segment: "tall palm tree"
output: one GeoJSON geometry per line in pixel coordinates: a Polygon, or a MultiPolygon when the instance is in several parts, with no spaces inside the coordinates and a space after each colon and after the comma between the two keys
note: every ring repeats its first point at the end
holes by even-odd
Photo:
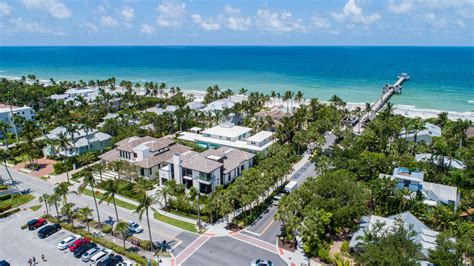
{"type": "Polygon", "coordinates": [[[67,216],[70,221],[73,228],[74,228],[74,222],[73,218],[74,214],[74,210],[75,204],[70,202],[63,204],[62,209],[61,207],[61,212],[65,215],[67,216]]]}
{"type": "MultiPolygon", "coordinates": [[[[70,146],[70,142],[65,132],[60,132],[57,136],[56,140],[54,141],[58,147],[58,148],[64,152],[63,159],[63,163],[64,167],[68,167],[66,165],[67,151],[70,146]]],[[[70,181],[69,176],[69,172],[66,168],[66,173],[68,184],[70,181]]]]}
{"type": "Polygon", "coordinates": [[[4,139],[4,142],[7,149],[8,149],[8,129],[12,127],[7,123],[6,123],[2,120],[0,120],[0,131],[4,139]]]}
{"type": "Polygon", "coordinates": [[[443,128],[445,124],[446,124],[449,119],[448,117],[448,113],[446,112],[442,112],[440,113],[439,113],[437,118],[436,120],[436,124],[442,128],[443,128]]]}
{"type": "Polygon", "coordinates": [[[153,250],[154,245],[153,243],[149,218],[149,209],[156,201],[157,200],[153,197],[149,196],[145,193],[140,194],[139,203],[136,210],[134,211],[139,214],[139,218],[141,221],[144,213],[146,214],[148,230],[150,243],[151,243],[151,250],[153,250]]]}
{"type": "Polygon", "coordinates": [[[123,160],[117,160],[109,163],[110,169],[111,167],[113,171],[117,172],[118,176],[118,179],[121,179],[121,173],[125,166],[125,161],[123,160]]]}
{"type": "Polygon", "coordinates": [[[53,205],[55,207],[56,213],[57,214],[56,217],[59,218],[59,214],[58,207],[61,200],[60,194],[54,193],[49,197],[48,202],[49,205],[53,205]]]}
{"type": "Polygon", "coordinates": [[[46,214],[49,215],[49,207],[48,207],[50,196],[50,195],[45,193],[43,194],[39,197],[39,201],[40,203],[44,203],[46,214]]]}
{"type": "Polygon", "coordinates": [[[99,173],[100,180],[102,183],[103,179],[102,174],[106,169],[106,164],[102,163],[99,163],[94,165],[93,169],[99,173]]]}
{"type": "Polygon", "coordinates": [[[63,204],[67,203],[67,195],[71,193],[75,193],[69,190],[69,185],[71,185],[67,182],[61,182],[56,185],[54,189],[54,193],[58,195],[63,200],[63,204]]]}
{"type": "Polygon", "coordinates": [[[116,202],[115,196],[118,194],[121,188],[120,184],[114,180],[110,179],[103,182],[103,188],[105,191],[102,198],[99,202],[100,203],[104,202],[105,200],[108,204],[112,201],[114,205],[116,217],[116,221],[119,221],[119,219],[116,202]]]}
{"type": "Polygon", "coordinates": [[[67,124],[65,127],[65,131],[69,136],[73,147],[76,152],[75,139],[75,134],[78,133],[79,129],[79,126],[76,124],[74,124],[70,123],[72,124],[67,124]]]}
{"type": "Polygon", "coordinates": [[[22,194],[20,190],[19,189],[17,182],[13,179],[13,177],[10,172],[7,164],[7,160],[10,158],[11,154],[10,155],[10,150],[6,149],[8,150],[0,150],[0,159],[1,159],[6,170],[10,180],[11,180],[12,185],[14,185],[17,191],[20,195],[22,194]]]}
{"type": "Polygon", "coordinates": [[[83,193],[85,189],[89,186],[91,187],[92,194],[94,201],[95,206],[97,214],[97,216],[99,224],[101,224],[100,214],[99,211],[97,202],[96,195],[95,191],[96,181],[92,174],[92,173],[89,169],[83,172],[83,180],[81,184],[78,189],[78,193],[80,194],[83,193]]]}
{"type": "Polygon", "coordinates": [[[248,90],[244,88],[242,88],[239,90],[239,94],[242,95],[246,95],[246,94],[248,90]]]}
{"type": "Polygon", "coordinates": [[[89,224],[90,219],[92,216],[92,209],[91,209],[87,206],[82,208],[81,207],[78,211],[78,214],[86,224],[88,232],[90,233],[90,229],[89,224]]]}
{"type": "Polygon", "coordinates": [[[84,154],[78,156],[78,160],[81,164],[87,168],[91,167],[89,165],[95,161],[95,157],[93,153],[92,152],[88,152],[84,154]]]}
{"type": "Polygon", "coordinates": [[[121,237],[123,242],[123,246],[125,250],[126,248],[126,246],[125,242],[129,234],[129,228],[128,223],[122,220],[119,220],[114,229],[114,233],[119,234],[121,237]]]}
{"type": "Polygon", "coordinates": [[[298,90],[294,97],[294,99],[298,104],[302,104],[301,103],[303,100],[304,96],[302,92],[298,90]]]}

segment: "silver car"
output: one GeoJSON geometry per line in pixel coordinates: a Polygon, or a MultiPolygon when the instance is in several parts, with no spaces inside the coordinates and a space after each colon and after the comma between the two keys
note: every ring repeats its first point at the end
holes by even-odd
{"type": "Polygon", "coordinates": [[[95,247],[91,249],[90,249],[83,254],[81,258],[83,262],[88,262],[92,256],[93,256],[100,251],[101,251],[101,248],[99,247],[95,247]]]}

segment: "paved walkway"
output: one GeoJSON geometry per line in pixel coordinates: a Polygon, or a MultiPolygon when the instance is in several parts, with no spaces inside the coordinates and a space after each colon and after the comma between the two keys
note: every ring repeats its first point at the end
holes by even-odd
{"type": "MultiPolygon", "coordinates": [[[[54,168],[53,166],[57,161],[49,159],[48,159],[44,157],[39,159],[35,160],[38,164],[42,165],[41,166],[39,170],[32,171],[28,171],[29,174],[33,176],[38,177],[47,176],[54,172],[54,168]]],[[[12,167],[17,170],[24,171],[21,169],[24,169],[27,163],[28,162],[22,162],[12,167]]]]}

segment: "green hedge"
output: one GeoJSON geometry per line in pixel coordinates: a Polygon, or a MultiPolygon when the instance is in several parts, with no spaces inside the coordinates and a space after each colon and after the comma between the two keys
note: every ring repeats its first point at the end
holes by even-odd
{"type": "MultiPolygon", "coordinates": [[[[92,234],[84,230],[72,227],[72,225],[65,223],[61,222],[57,219],[51,216],[46,215],[42,217],[44,217],[53,223],[59,223],[63,229],[67,230],[85,237],[89,238],[91,241],[103,246],[106,248],[110,249],[119,254],[132,260],[141,265],[147,265],[147,259],[143,257],[136,253],[125,250],[122,246],[117,245],[103,238],[97,238],[92,234]]],[[[156,262],[151,261],[152,265],[157,265],[156,262]]]]}
{"type": "Polygon", "coordinates": [[[14,209],[8,212],[2,213],[0,213],[0,218],[5,218],[11,215],[20,211],[20,208],[15,208],[17,209],[14,209]]]}
{"type": "Polygon", "coordinates": [[[10,199],[12,196],[11,194],[5,194],[0,196],[0,201],[2,201],[10,199]]]}
{"type": "Polygon", "coordinates": [[[4,185],[0,185],[0,190],[7,190],[8,188],[8,186],[4,185]]]}

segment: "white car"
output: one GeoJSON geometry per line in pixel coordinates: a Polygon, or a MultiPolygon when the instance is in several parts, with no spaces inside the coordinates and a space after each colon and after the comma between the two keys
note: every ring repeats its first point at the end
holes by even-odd
{"type": "Polygon", "coordinates": [[[96,254],[102,250],[100,247],[95,247],[91,249],[90,249],[83,254],[81,258],[81,259],[83,262],[87,262],[96,254]]]}
{"type": "Polygon", "coordinates": [[[57,248],[60,250],[64,250],[68,248],[73,242],[82,237],[79,235],[72,235],[67,237],[58,243],[57,248]]]}
{"type": "Polygon", "coordinates": [[[129,221],[128,223],[129,227],[129,231],[133,232],[134,233],[139,233],[143,232],[143,228],[137,223],[133,221],[129,221]]]}
{"type": "Polygon", "coordinates": [[[108,249],[104,249],[104,250],[98,252],[89,259],[89,263],[93,265],[93,264],[97,264],[97,263],[102,261],[106,259],[112,255],[112,251],[108,249]]]}

